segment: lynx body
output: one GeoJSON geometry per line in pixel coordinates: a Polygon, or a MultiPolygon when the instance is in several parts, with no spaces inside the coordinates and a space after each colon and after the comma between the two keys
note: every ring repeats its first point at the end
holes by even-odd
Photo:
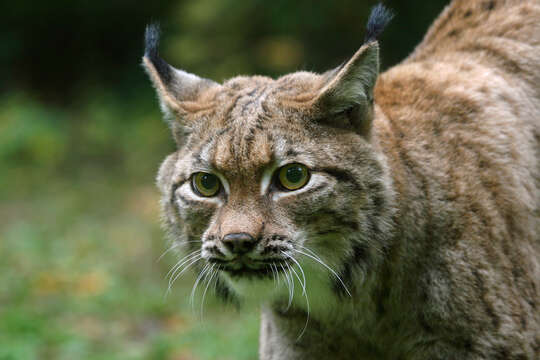
{"type": "Polygon", "coordinates": [[[540,90],[540,0],[506,0],[476,1],[454,0],[431,27],[423,41],[407,59],[379,76],[377,32],[389,18],[383,7],[376,8],[369,22],[367,41],[345,65],[322,74],[298,72],[275,79],[260,76],[236,77],[221,84],[172,68],[157,55],[157,29],[149,27],[144,64],[156,88],[179,149],[163,162],[158,177],[165,226],[173,243],[188,252],[182,266],[193,265],[205,280],[214,283],[220,297],[236,303],[261,302],[263,307],[260,343],[260,359],[540,359],[540,90]]]}

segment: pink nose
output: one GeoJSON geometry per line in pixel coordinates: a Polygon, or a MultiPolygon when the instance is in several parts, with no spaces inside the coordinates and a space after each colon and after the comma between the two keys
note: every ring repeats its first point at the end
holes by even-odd
{"type": "Polygon", "coordinates": [[[256,241],[254,237],[247,233],[243,232],[244,233],[232,233],[225,235],[222,239],[223,244],[234,254],[240,255],[245,254],[253,250],[256,244],[256,241]]]}

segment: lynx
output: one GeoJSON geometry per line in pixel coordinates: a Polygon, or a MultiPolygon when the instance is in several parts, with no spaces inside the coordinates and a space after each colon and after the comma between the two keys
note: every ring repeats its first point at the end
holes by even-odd
{"type": "Polygon", "coordinates": [[[158,54],[159,32],[157,26],[148,26],[143,64],[155,88],[178,149],[162,163],[157,179],[162,196],[163,221],[173,244],[186,254],[174,268],[176,277],[190,267],[220,298],[239,305],[261,303],[262,309],[259,355],[261,359],[540,359],[540,347],[540,139],[540,0],[454,0],[440,15],[416,49],[403,62],[379,75],[378,36],[392,15],[381,5],[375,7],[368,21],[366,41],[345,65],[323,73],[297,72],[274,79],[262,76],[236,77],[220,84],[169,66],[158,54]]]}

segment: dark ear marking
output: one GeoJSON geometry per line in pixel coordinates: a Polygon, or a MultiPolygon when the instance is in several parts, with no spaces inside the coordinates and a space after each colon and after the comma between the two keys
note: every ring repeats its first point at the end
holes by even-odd
{"type": "Polygon", "coordinates": [[[372,41],[376,41],[379,36],[385,28],[394,17],[394,12],[386,7],[381,3],[379,3],[372,8],[368,21],[366,29],[367,30],[365,38],[364,43],[367,43],[372,41]]]}
{"type": "Polygon", "coordinates": [[[144,55],[149,59],[154,66],[156,70],[165,83],[169,83],[172,77],[170,65],[162,59],[159,54],[160,27],[158,23],[152,23],[147,26],[145,32],[145,51],[144,55]]]}
{"type": "Polygon", "coordinates": [[[204,91],[217,84],[210,80],[204,79],[179,69],[176,69],[159,56],[158,46],[159,47],[160,30],[158,24],[151,24],[146,27],[145,34],[145,53],[143,59],[143,64],[160,97],[163,106],[171,110],[178,110],[179,103],[187,101],[194,101],[204,91]]]}
{"type": "Polygon", "coordinates": [[[197,76],[175,68],[169,64],[159,56],[159,47],[160,29],[158,24],[154,23],[147,26],[145,31],[144,44],[145,49],[142,64],[157,92],[161,107],[166,119],[170,126],[174,137],[178,145],[183,144],[183,140],[192,127],[189,119],[186,115],[190,112],[197,112],[197,105],[194,109],[184,106],[192,102],[196,102],[201,95],[212,87],[219,86],[214,82],[197,76]]]}

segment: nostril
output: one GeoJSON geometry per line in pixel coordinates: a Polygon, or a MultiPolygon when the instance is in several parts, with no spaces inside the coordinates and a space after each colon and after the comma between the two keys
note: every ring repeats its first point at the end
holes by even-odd
{"type": "Polygon", "coordinates": [[[225,235],[222,239],[223,244],[233,253],[240,255],[250,252],[255,247],[256,241],[254,237],[247,233],[233,233],[225,235]]]}

